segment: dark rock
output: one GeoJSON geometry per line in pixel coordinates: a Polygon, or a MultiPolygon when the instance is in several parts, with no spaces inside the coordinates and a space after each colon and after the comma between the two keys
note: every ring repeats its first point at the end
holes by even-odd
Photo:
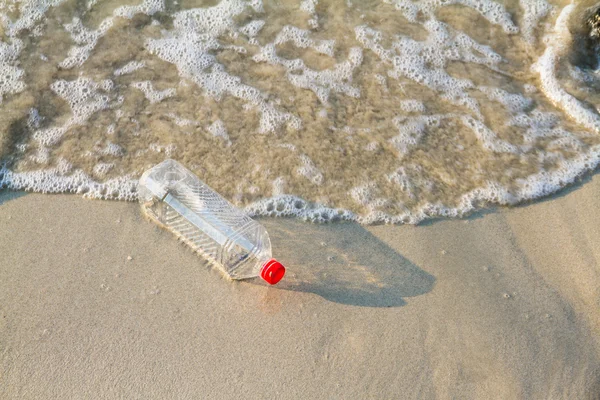
{"type": "Polygon", "coordinates": [[[590,30],[589,35],[592,39],[593,38],[597,40],[600,40],[600,8],[599,8],[587,19],[587,23],[590,30]]]}

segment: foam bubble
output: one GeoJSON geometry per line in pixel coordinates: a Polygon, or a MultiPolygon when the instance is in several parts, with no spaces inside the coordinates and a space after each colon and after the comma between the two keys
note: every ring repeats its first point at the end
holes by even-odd
{"type": "Polygon", "coordinates": [[[173,143],[166,145],[161,145],[157,143],[153,143],[149,145],[149,149],[157,153],[164,153],[167,157],[171,157],[173,152],[177,148],[176,145],[172,144],[173,143]]]}
{"type": "Polygon", "coordinates": [[[490,100],[493,100],[501,104],[508,110],[513,113],[516,113],[524,111],[532,106],[533,103],[532,99],[526,97],[520,94],[510,93],[500,88],[482,87],[477,88],[484,93],[490,100]]]}
{"type": "Polygon", "coordinates": [[[148,15],[152,15],[158,12],[164,11],[165,7],[164,0],[144,0],[142,4],[135,6],[122,6],[118,8],[114,11],[114,15],[125,18],[130,19],[136,14],[141,13],[148,15]]]}
{"type": "Polygon", "coordinates": [[[80,19],[76,17],[74,17],[71,23],[65,25],[65,29],[70,33],[74,42],[79,45],[72,47],[69,51],[68,57],[63,60],[59,65],[61,68],[70,69],[83,64],[88,59],[91,52],[94,48],[100,38],[105,35],[108,30],[112,27],[113,22],[113,18],[108,18],[103,21],[102,22],[97,30],[89,30],[84,27],[80,19]]]}
{"type": "Polygon", "coordinates": [[[300,4],[300,9],[305,12],[311,15],[308,21],[309,26],[314,29],[318,28],[319,24],[318,23],[318,17],[316,11],[316,7],[318,3],[318,0],[302,0],[300,4]]]}
{"type": "Polygon", "coordinates": [[[0,42],[0,103],[1,103],[5,95],[10,94],[19,93],[25,89],[25,84],[22,80],[24,75],[24,71],[18,67],[18,58],[23,47],[23,42],[18,39],[12,39],[10,44],[5,42],[0,42]]]}
{"type": "MultiPolygon", "coordinates": [[[[212,7],[180,11],[174,15],[173,31],[164,33],[162,39],[150,39],[145,43],[148,50],[162,59],[176,65],[181,75],[191,79],[206,91],[207,95],[219,99],[226,95],[231,95],[246,101],[261,112],[259,132],[264,133],[274,132],[286,123],[291,127],[297,129],[301,124],[299,118],[288,113],[277,110],[273,105],[265,101],[258,90],[251,86],[241,83],[241,79],[224,71],[223,67],[210,52],[221,47],[216,38],[227,32],[234,34],[238,32],[234,21],[235,17],[243,12],[248,4],[241,0],[223,0],[218,4],[212,7]]],[[[262,3],[258,1],[252,1],[249,5],[256,10],[262,10],[262,3]]]]}
{"type": "Polygon", "coordinates": [[[245,207],[245,211],[251,216],[293,217],[319,223],[341,221],[356,220],[356,215],[349,211],[337,208],[332,208],[316,203],[310,203],[299,197],[291,195],[280,195],[260,200],[245,207]]]}
{"type": "Polygon", "coordinates": [[[2,14],[3,24],[6,28],[7,35],[14,37],[24,30],[31,30],[43,17],[49,8],[58,6],[66,0],[23,0],[19,6],[20,16],[15,22],[10,21],[8,17],[4,14],[2,14]]]}
{"type": "Polygon", "coordinates": [[[28,172],[23,172],[19,173],[8,170],[5,165],[0,167],[0,188],[6,188],[12,190],[18,190],[33,191],[43,193],[75,193],[82,194],[85,198],[137,201],[137,179],[133,179],[129,175],[111,179],[101,183],[96,181],[84,173],[80,170],[66,172],[60,165],[57,167],[28,172]]]}
{"type": "Polygon", "coordinates": [[[139,82],[132,82],[131,86],[140,90],[143,92],[147,100],[152,104],[158,103],[167,98],[172,97],[176,95],[176,89],[172,88],[169,88],[161,91],[154,89],[153,85],[151,81],[143,81],[139,82]]]}
{"type": "Polygon", "coordinates": [[[387,3],[393,4],[396,8],[402,12],[405,18],[412,22],[418,22],[419,15],[425,15],[431,19],[435,18],[435,13],[439,8],[457,4],[473,9],[479,13],[491,23],[499,25],[503,28],[505,32],[513,34],[519,31],[518,27],[513,22],[511,16],[506,10],[503,5],[489,0],[421,0],[417,1],[409,0],[383,0],[387,3]]]}
{"type": "MultiPolygon", "coordinates": [[[[560,119],[557,114],[548,112],[543,112],[539,110],[533,110],[530,115],[522,113],[514,116],[507,122],[507,126],[523,127],[527,129],[523,135],[525,143],[534,144],[538,138],[553,138],[564,139],[568,138],[570,142],[569,147],[573,147],[577,143],[576,147],[580,147],[582,143],[579,138],[572,133],[560,126],[560,119]]],[[[580,136],[586,136],[586,133],[579,133],[580,136]]],[[[564,140],[562,143],[567,144],[564,140]]],[[[559,144],[559,141],[554,144],[559,144]]]]}
{"type": "Polygon", "coordinates": [[[328,103],[329,96],[332,91],[344,94],[356,98],[360,96],[360,90],[350,84],[355,69],[359,67],[362,62],[362,49],[353,46],[348,53],[348,60],[337,64],[331,69],[316,71],[307,67],[302,59],[290,60],[277,56],[275,44],[291,41],[300,48],[313,47],[324,54],[333,55],[333,41],[326,41],[316,42],[309,39],[309,32],[286,26],[277,37],[274,43],[266,44],[252,59],[257,62],[266,62],[273,65],[280,65],[286,67],[288,80],[295,86],[312,90],[322,103],[328,103]]]}
{"type": "Polygon", "coordinates": [[[89,78],[81,77],[73,81],[58,80],[51,84],[50,88],[59,96],[69,103],[73,115],[61,126],[55,126],[35,131],[33,137],[41,144],[46,146],[56,144],[68,130],[73,126],[83,124],[90,116],[99,111],[109,107],[110,97],[101,91],[101,86],[110,87],[110,84],[105,83],[101,85],[89,78]]]}
{"type": "Polygon", "coordinates": [[[316,0],[302,0],[300,4],[300,9],[310,14],[314,14],[316,11],[316,6],[319,2],[316,0]]]}
{"type": "Polygon", "coordinates": [[[324,178],[322,172],[318,169],[310,158],[307,155],[303,154],[299,156],[302,163],[302,165],[297,169],[297,173],[305,177],[315,185],[321,185],[324,178]]]}
{"type": "Polygon", "coordinates": [[[426,41],[419,41],[400,35],[388,50],[382,46],[383,35],[375,29],[362,25],[355,28],[356,39],[365,47],[377,54],[383,62],[392,67],[388,72],[388,76],[396,79],[407,78],[440,93],[444,99],[454,104],[464,107],[480,117],[480,112],[477,101],[468,94],[466,90],[476,88],[470,80],[456,78],[447,73],[445,69],[449,61],[461,61],[495,67],[503,59],[489,47],[479,44],[467,35],[454,29],[439,21],[431,19],[423,24],[429,34],[426,41]]]}
{"type": "Polygon", "coordinates": [[[533,69],[542,84],[521,73],[536,53],[536,32],[543,33],[551,7],[544,1],[503,3],[486,0],[389,0],[397,8],[368,2],[357,5],[308,0],[283,5],[275,12],[258,0],[221,0],[199,8],[156,0],[138,0],[122,7],[111,2],[83,2],[76,7],[56,1],[25,1],[8,10],[0,5],[5,36],[0,46],[0,95],[11,111],[3,119],[12,136],[0,135],[6,164],[0,167],[0,186],[47,192],[78,192],[94,198],[135,199],[135,179],[145,168],[167,157],[183,160],[218,190],[256,215],[292,216],[318,222],[352,219],[364,223],[414,223],[436,216],[456,217],[489,204],[511,204],[555,191],[598,164],[598,113],[582,100],[594,99],[597,81],[591,71],[569,65],[570,33],[562,13],[552,33],[546,36],[547,48],[533,69]],[[464,7],[469,7],[513,37],[504,36],[495,26],[484,39],[463,33],[464,7]],[[235,158],[240,175],[223,179],[226,164],[235,158]],[[51,16],[62,20],[44,21],[43,15],[53,6],[61,7],[51,16]],[[129,40],[127,51],[112,51],[123,40],[129,40]],[[140,69],[138,81],[124,76],[140,69]],[[177,94],[167,105],[158,102],[177,94]],[[379,21],[381,11],[393,14],[379,21]],[[116,43],[100,42],[109,35],[116,43]],[[141,13],[155,18],[132,18],[141,13]],[[264,138],[252,133],[271,134],[264,138]]]}
{"type": "Polygon", "coordinates": [[[146,66],[143,62],[135,61],[130,61],[122,67],[115,70],[113,74],[116,76],[120,76],[134,72],[146,66]]]}
{"type": "Polygon", "coordinates": [[[389,200],[382,198],[378,196],[377,185],[373,183],[368,183],[363,185],[352,188],[349,193],[355,202],[365,208],[367,211],[368,218],[373,216],[379,213],[378,209],[384,206],[389,200]]]}
{"type": "Polygon", "coordinates": [[[114,168],[114,163],[99,163],[94,166],[93,171],[94,176],[98,177],[99,178],[104,178],[109,171],[114,168]]]}
{"type": "Polygon", "coordinates": [[[528,150],[528,146],[519,146],[505,141],[498,138],[496,133],[490,129],[482,122],[470,116],[461,116],[460,118],[466,127],[471,129],[479,140],[484,148],[497,153],[511,153],[516,154],[528,150]]]}
{"type": "Polygon", "coordinates": [[[231,141],[228,134],[224,124],[222,120],[216,120],[215,122],[208,127],[208,131],[215,137],[220,138],[225,142],[227,146],[231,146],[231,141]]]}
{"type": "Polygon", "coordinates": [[[595,112],[585,107],[579,100],[562,88],[556,75],[556,71],[560,63],[561,56],[567,51],[572,39],[568,26],[569,17],[575,9],[575,4],[565,6],[558,17],[554,28],[554,32],[545,37],[545,41],[547,46],[543,54],[532,67],[532,70],[538,73],[540,77],[542,90],[547,98],[579,124],[592,131],[600,133],[600,116],[595,112]]]}
{"type": "Polygon", "coordinates": [[[371,152],[377,151],[380,147],[380,146],[379,142],[375,141],[371,141],[365,146],[365,150],[371,152]]]}
{"type": "Polygon", "coordinates": [[[294,26],[286,25],[277,35],[274,42],[275,45],[291,42],[296,46],[300,48],[311,48],[320,53],[333,57],[335,40],[314,40],[310,38],[310,31],[301,29],[294,26]]]}
{"type": "Polygon", "coordinates": [[[404,111],[409,113],[414,112],[424,113],[426,109],[424,104],[423,103],[423,102],[416,100],[412,99],[410,100],[406,100],[400,101],[400,108],[404,111]]]}
{"type": "Polygon", "coordinates": [[[194,126],[198,126],[199,124],[198,122],[193,120],[182,118],[179,116],[173,113],[169,113],[165,115],[170,118],[174,121],[177,126],[182,127],[194,126]]]}
{"type": "Polygon", "coordinates": [[[252,20],[247,24],[241,28],[240,27],[240,32],[251,38],[255,37],[265,25],[265,21],[263,20],[252,20]]]}
{"type": "Polygon", "coordinates": [[[286,184],[285,178],[282,176],[278,176],[272,183],[272,196],[277,196],[285,194],[285,190],[286,184]]]}
{"type": "Polygon", "coordinates": [[[522,19],[522,28],[521,28],[525,41],[532,45],[534,44],[536,39],[534,33],[535,30],[541,20],[549,14],[553,7],[544,0],[520,0],[519,3],[521,7],[524,11],[524,15],[522,19]]]}
{"type": "Polygon", "coordinates": [[[100,143],[97,143],[94,150],[96,154],[101,155],[118,157],[124,155],[125,153],[124,149],[120,145],[107,141],[103,147],[100,143]]]}
{"type": "Polygon", "coordinates": [[[406,155],[412,147],[416,146],[426,132],[428,128],[438,127],[440,122],[446,116],[419,116],[417,117],[396,117],[393,121],[399,132],[399,134],[390,139],[390,143],[397,149],[400,158],[406,155]]]}
{"type": "Polygon", "coordinates": [[[413,185],[409,177],[405,167],[400,167],[395,171],[387,175],[388,181],[395,184],[399,186],[401,190],[410,194],[411,194],[411,197],[415,197],[412,194],[413,185]]]}

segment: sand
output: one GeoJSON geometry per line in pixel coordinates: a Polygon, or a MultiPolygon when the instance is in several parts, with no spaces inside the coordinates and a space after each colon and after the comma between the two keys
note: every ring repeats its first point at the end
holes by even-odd
{"type": "Polygon", "coordinates": [[[85,200],[76,196],[0,192],[0,399],[76,398],[179,399],[367,399],[599,399],[600,393],[600,179],[598,174],[575,189],[536,204],[478,214],[466,220],[439,220],[419,226],[361,226],[354,224],[315,225],[287,219],[261,219],[270,232],[276,257],[289,268],[285,280],[273,288],[256,281],[229,282],[175,239],[143,218],[136,203],[85,200]]]}

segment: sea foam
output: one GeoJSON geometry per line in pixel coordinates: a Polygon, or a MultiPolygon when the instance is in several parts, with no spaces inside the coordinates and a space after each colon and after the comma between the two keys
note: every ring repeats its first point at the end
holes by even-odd
{"type": "Polygon", "coordinates": [[[570,28],[581,13],[575,4],[561,8],[541,0],[506,3],[483,0],[390,0],[360,4],[334,4],[327,0],[303,0],[276,10],[259,0],[219,0],[214,5],[195,8],[153,0],[122,4],[95,2],[76,8],[74,0],[24,1],[0,8],[5,36],[0,46],[0,120],[7,135],[1,136],[0,187],[49,193],[69,192],[100,199],[135,200],[139,174],[168,156],[181,160],[209,184],[253,215],[290,216],[318,222],[352,220],[364,223],[416,223],[431,217],[459,217],[490,204],[510,205],[556,192],[598,166],[600,117],[593,105],[598,74],[571,64],[570,52],[577,42],[570,28]],[[484,23],[474,27],[468,19],[475,15],[484,23]],[[64,41],[55,46],[49,38],[64,41]]]}

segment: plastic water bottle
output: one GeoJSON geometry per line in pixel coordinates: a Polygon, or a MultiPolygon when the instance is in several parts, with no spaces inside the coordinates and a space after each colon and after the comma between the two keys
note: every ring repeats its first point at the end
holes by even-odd
{"type": "Polygon", "coordinates": [[[231,204],[178,162],[169,159],[144,172],[139,182],[139,195],[143,210],[149,218],[171,231],[210,262],[218,267],[228,276],[233,279],[245,279],[260,276],[270,284],[275,284],[281,280],[286,272],[284,266],[272,258],[270,239],[265,228],[231,204]]]}

